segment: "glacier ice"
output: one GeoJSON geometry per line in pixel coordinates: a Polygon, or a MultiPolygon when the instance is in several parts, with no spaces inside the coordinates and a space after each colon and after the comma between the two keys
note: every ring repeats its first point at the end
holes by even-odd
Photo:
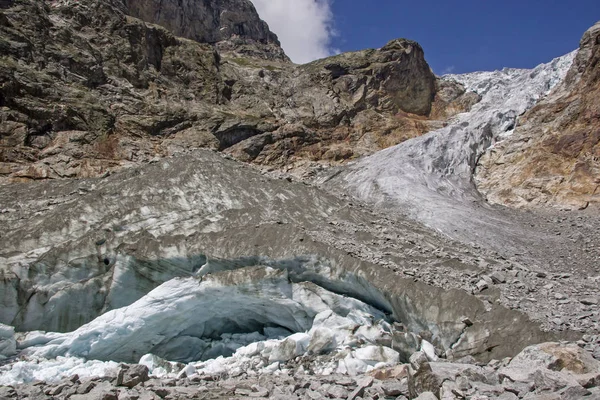
{"type": "Polygon", "coordinates": [[[51,360],[43,359],[37,359],[26,361],[19,361],[8,366],[0,367],[0,385],[13,385],[38,381],[57,382],[62,379],[77,375],[81,378],[90,377],[116,376],[118,363],[111,361],[105,362],[94,360],[87,361],[82,358],[72,357],[59,357],[51,360]]]}
{"type": "Polygon", "coordinates": [[[507,219],[484,203],[472,180],[478,158],[491,146],[514,129],[518,116],[525,112],[563,80],[573,62],[576,51],[530,70],[522,69],[506,69],[490,72],[478,72],[460,75],[447,75],[441,78],[456,81],[465,86],[466,90],[478,93],[483,99],[468,112],[458,115],[445,127],[376,153],[356,162],[332,177],[324,177],[323,183],[330,187],[346,189],[361,200],[401,212],[451,237],[468,243],[475,242],[497,249],[510,246],[509,238],[515,236],[507,219]],[[477,237],[471,232],[478,232],[477,237]],[[502,229],[506,232],[495,232],[502,229]]]}
{"type": "Polygon", "coordinates": [[[86,368],[88,372],[79,375],[104,374],[116,365],[114,361],[140,362],[148,367],[152,375],[158,377],[176,377],[181,375],[206,374],[277,373],[288,361],[301,357],[340,351],[346,354],[343,362],[331,356],[317,369],[321,372],[343,371],[349,374],[357,374],[382,365],[390,365],[399,362],[400,354],[382,343],[389,344],[392,330],[385,313],[357,299],[332,292],[311,282],[293,282],[288,271],[265,267],[244,267],[235,270],[218,272],[201,277],[173,279],[160,286],[130,306],[108,312],[73,332],[64,334],[36,332],[21,336],[20,345],[31,362],[23,361],[3,369],[4,383],[28,382],[52,376],[55,380],[86,368]],[[185,361],[187,365],[175,361],[185,361]]]}
{"type": "Polygon", "coordinates": [[[16,354],[16,345],[15,332],[14,327],[6,325],[0,323],[0,360],[7,358],[16,354]]]}
{"type": "MultiPolygon", "coordinates": [[[[92,359],[137,362],[142,355],[149,353],[174,361],[186,362],[228,356],[250,343],[268,339],[265,335],[307,331],[325,324],[335,332],[335,344],[344,344],[354,329],[368,321],[372,325],[386,318],[382,312],[356,299],[336,294],[310,282],[291,283],[287,272],[270,268],[251,267],[230,271],[226,271],[198,278],[176,278],[162,285],[130,306],[108,312],[73,332],[60,335],[41,347],[29,348],[27,352],[39,357],[75,356],[92,359]]],[[[294,347],[294,357],[310,346],[308,337],[304,337],[298,350],[294,347]]],[[[286,361],[282,354],[269,356],[272,360],[286,361]]],[[[284,340],[295,340],[293,335],[284,340]]],[[[273,351],[285,351],[281,347],[273,351]]]]}

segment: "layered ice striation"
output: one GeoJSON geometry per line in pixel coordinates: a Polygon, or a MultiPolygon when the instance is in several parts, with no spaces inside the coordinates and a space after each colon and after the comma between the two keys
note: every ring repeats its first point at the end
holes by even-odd
{"type": "Polygon", "coordinates": [[[519,116],[533,106],[563,80],[573,61],[576,51],[541,65],[532,70],[520,69],[504,69],[500,71],[471,73],[462,75],[445,75],[442,79],[453,80],[463,84],[467,91],[477,92],[483,99],[468,112],[458,115],[448,126],[374,154],[357,162],[327,182],[329,186],[346,188],[360,199],[386,207],[398,209],[409,216],[456,239],[494,246],[501,242],[500,238],[513,236],[508,226],[501,236],[486,232],[497,228],[506,219],[494,212],[484,203],[473,182],[472,178],[479,157],[492,145],[514,130],[519,116]],[[476,238],[471,232],[485,232],[476,238]]]}
{"type": "MultiPolygon", "coordinates": [[[[146,353],[151,353],[169,360],[186,362],[232,355],[238,349],[251,343],[288,336],[295,332],[307,332],[316,327],[323,326],[319,332],[330,336],[329,341],[320,345],[312,343],[299,347],[320,351],[326,348],[330,350],[347,342],[349,333],[362,326],[377,327],[379,335],[386,329],[391,333],[383,312],[356,299],[331,292],[311,282],[292,283],[286,271],[265,267],[250,267],[208,275],[200,278],[176,278],[160,286],[130,306],[108,312],[73,332],[61,335],[39,348],[31,348],[29,354],[42,357],[73,356],[91,359],[136,362],[146,353]]],[[[286,356],[271,356],[271,361],[287,361],[286,356]]],[[[363,328],[364,334],[352,338],[368,340],[369,335],[363,328]]],[[[306,338],[316,338],[316,330],[306,338]]]]}
{"type": "Polygon", "coordinates": [[[3,382],[29,382],[52,372],[60,379],[88,365],[94,374],[105,374],[114,362],[140,362],[146,364],[155,376],[172,376],[206,374],[211,376],[270,373],[301,365],[316,374],[338,373],[356,375],[383,366],[407,361],[415,351],[422,349],[434,360],[438,355],[453,360],[470,354],[484,360],[512,355],[529,343],[553,339],[552,335],[543,332],[522,314],[499,306],[490,306],[460,290],[442,290],[398,277],[391,271],[345,262],[343,267],[333,260],[307,256],[280,260],[258,257],[229,260],[212,260],[199,269],[195,276],[175,278],[161,285],[129,306],[107,312],[70,333],[33,332],[16,335],[17,346],[25,360],[0,368],[3,382]],[[63,368],[55,360],[63,360],[63,368]]]}
{"type": "Polygon", "coordinates": [[[243,372],[270,373],[277,371],[289,361],[301,356],[334,355],[316,367],[319,373],[336,373],[359,374],[376,367],[394,364],[418,349],[419,341],[413,334],[410,348],[404,355],[392,349],[393,337],[398,335],[385,312],[355,298],[333,292],[284,269],[256,266],[225,270],[219,266],[209,275],[169,280],[130,306],[108,312],[71,333],[57,334],[34,333],[23,336],[20,345],[27,348],[22,354],[35,361],[17,363],[4,368],[2,384],[28,382],[38,379],[58,379],[86,368],[99,376],[115,365],[113,361],[140,362],[146,365],[155,376],[177,376],[182,370],[189,376],[193,374],[238,374],[243,372]],[[190,363],[186,367],[176,362],[190,363]]]}

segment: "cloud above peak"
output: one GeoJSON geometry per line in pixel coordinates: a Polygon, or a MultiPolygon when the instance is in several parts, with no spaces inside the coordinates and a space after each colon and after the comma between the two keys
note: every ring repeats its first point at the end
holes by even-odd
{"type": "Polygon", "coordinates": [[[333,27],[333,15],[331,9],[331,0],[251,0],[255,6],[261,18],[269,24],[270,30],[277,34],[283,49],[293,62],[301,64],[305,63],[334,54],[335,50],[331,49],[331,40],[334,34],[333,27]]]}

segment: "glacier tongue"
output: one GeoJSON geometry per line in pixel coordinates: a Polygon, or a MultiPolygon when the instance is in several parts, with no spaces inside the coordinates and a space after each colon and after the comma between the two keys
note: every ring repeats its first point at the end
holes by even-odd
{"type": "Polygon", "coordinates": [[[532,70],[508,69],[491,72],[479,72],[461,75],[447,75],[443,78],[460,82],[469,90],[481,94],[482,100],[467,113],[460,114],[446,127],[400,144],[358,161],[332,178],[326,178],[325,184],[331,187],[346,189],[362,200],[393,209],[399,209],[413,218],[456,239],[468,242],[477,242],[494,248],[505,239],[514,236],[509,222],[498,212],[485,205],[471,179],[479,157],[497,140],[514,129],[518,116],[525,112],[563,80],[573,61],[576,51],[541,65],[532,70]],[[494,220],[502,221],[506,226],[498,227],[494,220]],[[505,230],[502,234],[491,232],[495,229],[505,230]],[[476,236],[472,232],[484,233],[476,236]]]}

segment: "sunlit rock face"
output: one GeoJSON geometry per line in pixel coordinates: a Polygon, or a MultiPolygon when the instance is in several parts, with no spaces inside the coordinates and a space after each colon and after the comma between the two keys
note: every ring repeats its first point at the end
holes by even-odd
{"type": "Polygon", "coordinates": [[[583,209],[589,206],[596,207],[600,204],[600,126],[600,108],[597,100],[600,93],[600,21],[584,34],[575,60],[565,79],[550,96],[542,100],[533,108],[519,119],[518,127],[512,133],[487,151],[478,163],[476,177],[477,186],[489,202],[520,208],[549,206],[573,209],[583,209]]]}
{"type": "Polygon", "coordinates": [[[393,40],[379,48],[341,54],[301,66],[291,63],[249,0],[129,0],[55,0],[44,3],[28,0],[4,7],[0,36],[6,39],[5,58],[0,61],[0,78],[7,83],[0,88],[2,101],[0,135],[0,181],[98,177],[119,169],[203,147],[227,152],[240,160],[283,169],[294,169],[298,175],[310,174],[322,166],[342,163],[396,144],[442,126],[449,117],[469,108],[479,99],[458,83],[440,82],[428,66],[420,44],[406,39],[393,40]],[[32,60],[44,60],[32,67],[32,60]]]}
{"type": "Polygon", "coordinates": [[[193,0],[183,1],[131,0],[124,0],[125,11],[130,15],[141,19],[145,21],[163,26],[178,36],[184,37],[201,42],[213,43],[229,39],[235,35],[265,43],[272,42],[280,45],[276,35],[270,31],[266,23],[260,19],[252,3],[247,0],[193,0]]]}

